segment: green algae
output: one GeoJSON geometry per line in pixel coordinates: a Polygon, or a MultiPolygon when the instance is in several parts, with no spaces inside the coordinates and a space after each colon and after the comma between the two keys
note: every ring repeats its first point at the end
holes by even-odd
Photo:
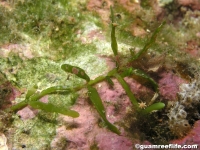
{"type": "MultiPolygon", "coordinates": [[[[46,1],[37,1],[37,5],[30,1],[15,5],[15,9],[10,11],[1,6],[0,11],[0,19],[3,24],[0,28],[2,34],[0,34],[0,45],[6,44],[7,42],[22,43],[27,42],[31,44],[31,51],[34,52],[34,56],[38,56],[43,58],[36,58],[29,60],[24,60],[17,55],[9,56],[9,58],[1,58],[1,69],[6,75],[9,80],[20,88],[30,88],[36,84],[41,89],[45,89],[54,85],[62,85],[73,86],[81,84],[83,82],[76,77],[61,71],[60,67],[63,63],[69,63],[83,68],[91,77],[95,77],[106,70],[106,63],[102,60],[96,58],[96,54],[102,54],[111,55],[110,46],[110,42],[104,41],[101,43],[98,41],[93,43],[85,44],[81,43],[80,38],[84,34],[77,36],[76,33],[79,29],[85,30],[89,29],[86,25],[90,26],[94,23],[101,31],[102,25],[97,16],[83,14],[79,10],[86,6],[83,4],[75,4],[74,2],[63,0],[58,2],[51,0],[46,1]],[[84,23],[86,20],[93,23],[84,23]],[[57,61],[47,60],[50,58],[57,61]],[[105,45],[104,49],[102,49],[102,45],[105,45]],[[40,9],[44,7],[44,11],[40,9]],[[30,22],[32,18],[34,21],[30,22]]],[[[185,26],[180,26],[178,30],[171,25],[165,26],[159,34],[159,43],[154,43],[149,51],[156,51],[160,53],[166,52],[174,57],[174,52],[179,51],[175,48],[181,43],[185,43],[188,39],[188,37],[193,40],[198,27],[195,23],[195,19],[191,21],[189,16],[188,16],[183,23],[185,22],[185,26]],[[191,33],[192,27],[195,27],[196,31],[191,33]],[[174,46],[174,47],[167,45],[169,44],[174,46]],[[164,44],[166,41],[168,44],[164,44]]],[[[142,48],[148,40],[148,37],[133,37],[131,33],[125,29],[132,23],[138,19],[132,14],[123,10],[122,19],[118,19],[119,26],[116,35],[119,39],[119,51],[126,55],[130,47],[137,47],[142,48]]],[[[20,138],[24,136],[22,133],[15,135],[15,142],[21,146],[23,140],[26,141],[27,137],[27,147],[39,149],[43,147],[48,147],[50,140],[55,133],[50,132],[40,139],[39,137],[43,129],[37,129],[44,124],[44,128],[46,127],[53,131],[57,127],[51,124],[53,123],[46,124],[39,119],[34,122],[40,126],[31,130],[31,136],[26,136],[21,140],[20,138]],[[35,142],[40,144],[35,147],[35,142]],[[39,143],[42,139],[45,143],[39,143]],[[35,131],[37,136],[33,136],[35,131]]],[[[77,96],[73,93],[70,96],[57,94],[53,95],[49,95],[48,100],[53,104],[69,107],[73,104],[77,96]]],[[[153,19],[150,17],[144,15],[141,17],[144,22],[140,25],[145,29],[149,29],[153,32],[153,27],[147,23],[153,19]]],[[[30,126],[28,123],[24,123],[24,125],[16,126],[18,128],[30,126]]],[[[16,103],[22,101],[23,97],[16,99],[16,103]]]]}
{"type": "Polygon", "coordinates": [[[114,8],[110,7],[111,13],[111,22],[112,20],[111,25],[111,47],[115,56],[119,55],[118,54],[118,48],[117,41],[115,35],[115,29],[117,25],[114,19],[114,14],[113,9],[114,8]]]}
{"type": "Polygon", "coordinates": [[[90,81],[90,77],[86,74],[84,70],[78,67],[67,64],[63,64],[61,67],[61,69],[65,71],[66,72],[72,73],[73,74],[79,77],[80,78],[85,79],[88,83],[90,81]]]}
{"type": "Polygon", "coordinates": [[[45,103],[38,101],[30,101],[29,103],[28,101],[28,106],[29,104],[32,108],[37,109],[39,109],[45,111],[45,112],[58,113],[69,116],[74,118],[79,117],[79,113],[75,111],[64,108],[63,106],[61,107],[56,106],[50,103],[45,103]]]}
{"type": "Polygon", "coordinates": [[[16,31],[11,29],[14,29],[10,26],[10,22],[11,24],[13,20],[12,19],[10,20],[6,19],[8,18],[12,18],[12,14],[10,14],[9,10],[8,10],[4,7],[0,5],[0,20],[1,24],[0,29],[1,32],[0,37],[0,46],[3,43],[9,42],[7,41],[14,42],[16,41],[20,38],[13,32],[16,31]]]}
{"type": "MultiPolygon", "coordinates": [[[[44,96],[53,92],[50,91],[56,92],[56,88],[55,90],[54,87],[51,87],[38,93],[35,92],[35,93],[31,95],[29,94],[33,92],[28,91],[28,96],[26,96],[28,99],[19,103],[15,106],[14,105],[11,109],[15,111],[24,107],[27,105],[29,105],[35,108],[40,109],[44,109],[45,111],[52,112],[57,112],[67,114],[72,114],[72,116],[74,116],[72,113],[64,111],[63,112],[61,108],[59,112],[59,108],[61,107],[57,107],[51,104],[52,103],[46,104],[36,101],[38,100],[44,96]],[[52,110],[55,109],[55,111],[52,110]]],[[[86,75],[84,70],[78,67],[75,67],[71,65],[65,64],[61,66],[62,69],[66,71],[74,74],[78,76],[79,77],[86,79],[88,81],[90,80],[89,76],[86,75]]],[[[44,78],[39,77],[35,74],[36,72],[36,67],[38,65],[38,61],[36,61],[33,59],[31,59],[31,63],[28,65],[26,71],[29,71],[28,73],[26,72],[24,73],[27,74],[34,74],[34,78],[35,76],[40,81],[39,85],[41,86],[41,80],[44,78]],[[30,65],[32,65],[32,69],[30,65]]],[[[111,46],[113,51],[115,55],[117,55],[117,51],[116,47],[118,46],[117,43],[115,36],[115,27],[116,26],[112,25],[111,38],[111,46]]],[[[103,110],[101,107],[99,110],[99,105],[95,106],[98,111],[110,129],[111,130],[114,132],[119,134],[116,127],[115,127],[107,121],[105,117],[103,117],[102,116],[102,112],[103,110]]],[[[123,86],[124,88],[131,100],[135,107],[136,105],[137,107],[137,102],[135,98],[128,87],[127,89],[127,86],[123,86]]],[[[46,64],[50,65],[50,64],[45,62],[45,64],[44,62],[38,67],[39,69],[37,72],[40,76],[41,75],[43,74],[39,71],[43,71],[46,68],[47,68],[49,69],[44,71],[45,72],[52,72],[49,68],[53,67],[51,66],[53,65],[47,67],[43,66],[46,64]]],[[[95,97],[97,98],[94,93],[95,93],[92,87],[87,89],[89,90],[89,91],[92,95],[90,99],[92,99],[93,102],[95,97]]],[[[19,71],[19,73],[15,73],[19,80],[21,75],[18,75],[21,73],[24,71],[19,71]]],[[[114,15],[111,7],[112,21],[113,24],[114,22],[114,15]]],[[[155,41],[154,34],[153,35],[150,39],[150,42],[155,41]]],[[[122,85],[126,85],[125,80],[122,85]]],[[[99,97],[98,99],[99,103],[101,101],[99,97]]],[[[144,48],[145,52],[148,48],[145,49],[145,46],[144,48]]],[[[29,60],[24,63],[27,64],[29,60]]],[[[31,81],[27,80],[25,81],[29,82],[31,81]]],[[[25,66],[22,67],[26,68],[25,66]]],[[[136,60],[138,58],[137,56],[136,60]]],[[[117,74],[116,77],[118,77],[117,74]]],[[[120,80],[121,81],[124,79],[120,80]]]]}
{"type": "Polygon", "coordinates": [[[159,110],[164,108],[165,106],[165,104],[160,102],[156,103],[155,103],[149,106],[142,111],[141,110],[141,114],[149,114],[151,112],[159,110]]]}
{"type": "MultiPolygon", "coordinates": [[[[90,46],[82,44],[77,37],[77,31],[81,29],[83,21],[87,20],[87,18],[91,18],[91,14],[83,14],[76,8],[78,7],[73,7],[74,3],[69,1],[51,1],[53,0],[41,1],[38,0],[33,2],[34,1],[19,2],[15,4],[14,8],[9,11],[5,9],[0,10],[0,19],[2,19],[3,25],[1,28],[2,33],[4,33],[7,35],[1,34],[2,38],[0,40],[0,45],[6,44],[8,40],[13,43],[22,43],[22,44],[26,41],[32,44],[34,40],[36,44],[31,46],[31,49],[38,48],[40,48],[39,56],[46,56],[51,57],[47,54],[52,53],[50,54],[56,58],[53,59],[60,59],[70,57],[75,55],[80,52],[84,52],[84,48],[88,50],[90,46]],[[10,38],[4,40],[3,37],[10,38]],[[11,18],[9,20],[5,18],[11,18]],[[17,39],[14,37],[19,37],[17,39]],[[82,49],[79,48],[82,47],[82,49]]],[[[76,5],[81,5],[80,3],[76,5]]]]}
{"type": "Polygon", "coordinates": [[[156,39],[156,38],[158,34],[162,28],[164,24],[163,22],[153,33],[149,40],[139,52],[132,58],[133,60],[137,59],[144,53],[155,43],[156,39]]]}
{"type": "Polygon", "coordinates": [[[21,149],[23,145],[27,148],[30,149],[38,149],[48,148],[51,142],[51,139],[55,136],[56,132],[55,127],[56,129],[56,123],[55,123],[57,116],[51,114],[48,118],[52,120],[50,121],[44,120],[43,118],[39,118],[40,115],[39,115],[33,119],[26,120],[22,121],[21,119],[16,117],[15,121],[13,123],[13,127],[17,129],[13,135],[11,139],[9,139],[9,141],[12,146],[12,148],[21,149]]]}
{"type": "Polygon", "coordinates": [[[88,89],[88,94],[90,99],[100,115],[103,120],[108,128],[113,132],[117,134],[120,134],[120,132],[117,127],[116,127],[107,120],[105,112],[105,108],[104,107],[101,99],[96,89],[91,86],[88,85],[87,87],[88,89]]]}
{"type": "MultiPolygon", "coordinates": [[[[7,58],[0,58],[1,70],[6,76],[10,82],[19,87],[19,89],[24,88],[28,89],[36,85],[38,86],[38,89],[44,89],[53,85],[65,85],[70,87],[78,85],[83,82],[83,81],[74,76],[66,73],[61,70],[60,67],[64,59],[67,62],[81,64],[78,66],[85,68],[90,69],[89,73],[93,75],[101,73],[103,68],[104,71],[106,69],[98,62],[102,60],[90,59],[95,55],[96,49],[93,44],[82,44],[76,33],[79,30],[84,27],[82,23],[83,19],[89,17],[91,22],[92,18],[90,14],[83,16],[77,7],[74,7],[74,2],[64,1],[29,1],[16,4],[13,9],[9,11],[3,7],[0,11],[0,18],[3,25],[0,27],[1,31],[0,46],[8,43],[18,43],[22,45],[28,43],[31,53],[37,58],[26,59],[22,58],[15,53],[11,52],[7,58]],[[102,69],[94,68],[96,69],[87,68],[87,63],[95,63],[102,69]],[[90,58],[85,59],[88,54],[91,54],[90,58]],[[55,62],[51,59],[57,60],[55,62]],[[6,19],[10,17],[10,20],[6,19]]],[[[15,123],[21,120],[17,119],[14,122],[16,131],[13,141],[13,148],[21,149],[23,145],[30,149],[41,149],[46,147],[48,148],[52,139],[55,134],[56,125],[51,122],[42,121],[39,114],[40,119],[37,118],[21,122],[20,124],[15,123]],[[22,130],[27,128],[27,131],[22,130]],[[30,134],[26,134],[28,131],[30,134]],[[36,124],[32,126],[31,124],[36,124]]],[[[68,95],[60,94],[49,95],[48,98],[49,102],[59,107],[60,106],[68,108],[75,103],[77,96],[76,92],[68,95]]],[[[25,95],[19,98],[16,98],[16,102],[20,102],[24,99],[25,95]]],[[[48,118],[54,116],[52,113],[48,118]]]]}

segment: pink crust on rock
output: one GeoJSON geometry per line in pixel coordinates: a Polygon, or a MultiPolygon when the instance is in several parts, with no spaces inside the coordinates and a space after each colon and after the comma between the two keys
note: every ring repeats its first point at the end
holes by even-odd
{"type": "MultiPolygon", "coordinates": [[[[192,145],[195,144],[200,145],[200,120],[199,120],[197,121],[196,121],[192,130],[183,138],[174,140],[169,143],[184,145],[188,144],[192,145]]],[[[183,149],[186,150],[192,150],[189,148],[187,149],[183,149]]],[[[183,150],[182,148],[181,150],[183,150]]]]}
{"type": "MultiPolygon", "coordinates": [[[[113,79],[114,87],[110,88],[106,82],[102,82],[96,85],[96,87],[99,93],[105,108],[106,114],[107,119],[117,127],[121,131],[121,135],[116,135],[118,134],[113,133],[105,127],[99,127],[100,116],[99,115],[92,105],[89,104],[87,99],[79,98],[76,104],[71,108],[76,111],[79,112],[80,116],[74,119],[70,117],[65,116],[61,116],[61,121],[62,119],[64,125],[58,128],[56,136],[52,142],[51,145],[52,148],[56,148],[64,137],[68,142],[66,150],[75,150],[77,149],[86,150],[90,149],[91,146],[95,144],[99,149],[104,150],[112,150],[110,149],[119,150],[126,150],[133,149],[133,144],[138,142],[134,140],[136,139],[130,140],[127,136],[127,134],[123,127],[118,126],[119,123],[125,121],[124,118],[126,114],[132,105],[130,101],[121,86],[116,79],[113,79]]],[[[140,84],[136,81],[130,78],[125,78],[125,79],[137,97],[153,92],[140,84]]]]}
{"type": "MultiPolygon", "coordinates": [[[[33,118],[38,114],[38,110],[34,109],[29,106],[26,107],[18,111],[17,113],[21,118],[23,120],[32,119],[33,118]]],[[[39,100],[44,103],[48,103],[48,96],[47,95],[43,97],[39,100]]]]}
{"type": "Polygon", "coordinates": [[[93,144],[97,144],[98,147],[107,150],[106,148],[119,146],[118,150],[122,147],[128,150],[132,148],[131,140],[130,140],[124,136],[120,136],[113,133],[105,128],[100,128],[98,125],[100,116],[98,115],[96,110],[92,109],[91,105],[89,105],[85,99],[83,99],[79,98],[78,100],[78,104],[77,104],[73,106],[73,110],[79,111],[80,115],[79,117],[74,119],[66,116],[61,116],[61,118],[64,122],[65,125],[64,125],[60,127],[56,130],[57,132],[56,136],[52,142],[50,147],[54,148],[58,147],[59,144],[58,144],[61,139],[65,138],[68,142],[66,149],[67,150],[77,150],[75,149],[88,150],[93,144]],[[111,141],[107,139],[111,139],[114,138],[114,141],[111,141]],[[120,142],[123,145],[119,145],[120,142]]]}
{"type": "Polygon", "coordinates": [[[110,10],[110,6],[114,4],[113,3],[111,0],[104,0],[106,1],[100,0],[89,0],[87,4],[87,9],[90,11],[94,11],[98,13],[103,21],[104,22],[109,22],[109,16],[110,10]]]}
{"type": "Polygon", "coordinates": [[[59,141],[63,138],[64,138],[69,142],[67,145],[66,150],[70,150],[81,149],[86,150],[84,149],[89,149],[89,147],[93,141],[93,138],[88,135],[90,133],[94,130],[95,126],[97,123],[99,116],[98,118],[97,111],[96,113],[93,109],[93,112],[91,106],[87,103],[85,99],[83,99],[79,98],[77,101],[78,104],[77,104],[73,106],[73,110],[77,111],[80,115],[78,118],[74,119],[70,117],[66,116],[61,116],[61,118],[64,122],[64,125],[60,127],[55,131],[57,132],[56,136],[52,142],[51,145],[52,148],[57,148],[58,146],[59,141]]]}
{"type": "Polygon", "coordinates": [[[17,113],[21,118],[23,120],[31,119],[35,117],[37,109],[36,111],[31,110],[31,108],[29,108],[28,106],[18,111],[17,113]]]}
{"type": "Polygon", "coordinates": [[[161,78],[158,82],[160,93],[165,99],[171,100],[175,100],[177,97],[177,93],[179,92],[179,88],[180,84],[186,83],[186,81],[176,75],[175,75],[171,72],[161,72],[161,74],[159,75],[161,78]]]}
{"type": "Polygon", "coordinates": [[[96,138],[95,143],[98,143],[98,145],[97,145],[100,150],[131,150],[133,149],[132,144],[133,146],[132,142],[125,137],[116,135],[116,134],[110,132],[105,134],[105,132],[103,133],[104,132],[97,134],[96,138]]]}
{"type": "MultiPolygon", "coordinates": [[[[132,106],[131,101],[130,101],[121,85],[120,85],[116,79],[113,79],[114,86],[112,87],[114,88],[109,87],[109,85],[105,82],[99,83],[97,86],[98,91],[104,104],[108,120],[113,123],[116,122],[120,121],[126,114],[131,107],[132,106]]],[[[144,96],[148,97],[149,95],[153,95],[153,92],[144,86],[143,86],[135,80],[131,78],[125,78],[126,81],[129,85],[132,91],[137,98],[139,98],[141,95],[144,96]]],[[[150,97],[149,100],[151,99],[150,97]]]]}

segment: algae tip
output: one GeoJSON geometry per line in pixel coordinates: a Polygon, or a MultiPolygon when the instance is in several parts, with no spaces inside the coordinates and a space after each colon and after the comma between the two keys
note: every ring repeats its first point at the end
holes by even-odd
{"type": "Polygon", "coordinates": [[[114,13],[112,7],[113,6],[110,6],[111,14],[111,47],[115,56],[118,55],[118,46],[117,41],[115,35],[115,29],[117,25],[114,21],[114,13]]]}

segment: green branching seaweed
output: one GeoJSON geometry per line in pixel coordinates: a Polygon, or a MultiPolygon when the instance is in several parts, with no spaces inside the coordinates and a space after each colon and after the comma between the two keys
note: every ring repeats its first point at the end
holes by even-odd
{"type": "Polygon", "coordinates": [[[28,91],[25,97],[25,100],[15,105],[8,109],[10,111],[14,111],[14,112],[19,110],[29,105],[34,108],[39,109],[41,109],[48,112],[54,112],[59,113],[73,117],[75,117],[73,118],[80,116],[77,114],[79,113],[68,109],[64,109],[63,107],[54,106],[53,104],[47,103],[47,104],[37,101],[44,96],[49,94],[62,92],[66,93],[73,92],[70,89],[63,86],[54,86],[56,87],[51,87],[44,90],[39,93],[38,93],[36,88],[34,87],[29,90],[28,91]]]}
{"type": "Polygon", "coordinates": [[[54,112],[69,116],[74,118],[79,117],[79,113],[75,111],[67,109],[62,107],[54,106],[53,104],[49,103],[45,103],[38,101],[31,101],[27,103],[29,104],[27,105],[29,105],[34,108],[36,109],[40,109],[47,112],[52,112],[52,113],[54,112]]]}
{"type": "Polygon", "coordinates": [[[156,39],[156,38],[158,34],[161,30],[163,26],[165,23],[164,21],[153,33],[150,39],[145,45],[143,48],[143,49],[140,50],[132,59],[132,60],[136,60],[137,59],[144,53],[155,43],[156,39]]]}
{"type": "Polygon", "coordinates": [[[36,86],[33,87],[28,90],[25,98],[28,99],[36,92],[38,87],[36,86]]]}
{"type": "MultiPolygon", "coordinates": [[[[152,104],[146,108],[141,108],[136,98],[132,92],[128,84],[124,79],[124,78],[128,76],[135,75],[143,78],[150,82],[154,88],[155,92],[158,93],[158,86],[156,82],[147,74],[139,69],[133,68],[124,69],[123,67],[119,66],[118,60],[116,58],[116,68],[109,71],[106,75],[102,75],[92,80],[90,78],[83,69],[77,66],[73,66],[68,64],[61,65],[61,69],[68,73],[74,74],[78,77],[87,81],[87,82],[82,85],[76,86],[78,87],[56,86],[50,87],[44,90],[39,91],[36,86],[28,90],[24,100],[6,110],[15,112],[29,105],[34,108],[43,110],[47,112],[53,112],[62,114],[70,116],[74,118],[78,117],[79,113],[73,110],[63,107],[56,106],[51,103],[43,103],[38,100],[46,95],[53,94],[68,94],[76,92],[84,88],[87,88],[89,98],[104,122],[107,125],[108,129],[117,134],[121,134],[117,127],[110,123],[107,119],[105,114],[106,114],[101,98],[97,91],[93,86],[98,83],[103,81],[107,81],[110,86],[115,86],[111,78],[116,78],[123,88],[130,100],[134,108],[139,114],[146,115],[152,112],[152,111],[159,110],[165,107],[164,103],[160,102],[152,104]]],[[[118,48],[117,41],[115,36],[115,32],[116,24],[114,21],[114,15],[112,7],[110,7],[111,13],[111,46],[115,59],[118,55],[118,48]]],[[[133,56],[133,60],[138,59],[142,54],[148,50],[151,45],[155,42],[156,38],[162,27],[164,23],[162,23],[154,32],[151,37],[149,41],[137,54],[133,56]]]]}
{"type": "Polygon", "coordinates": [[[115,35],[115,29],[117,25],[116,24],[114,21],[114,13],[112,7],[113,6],[110,7],[111,13],[111,22],[112,20],[111,27],[111,47],[115,56],[119,55],[118,54],[118,48],[117,41],[115,35]]]}
{"type": "MultiPolygon", "coordinates": [[[[141,109],[140,110],[139,105],[133,93],[132,93],[130,88],[126,82],[123,78],[124,77],[129,76],[133,74],[137,76],[141,77],[149,81],[153,86],[155,91],[158,92],[158,86],[157,84],[149,75],[142,71],[138,69],[134,68],[130,68],[126,69],[121,69],[124,71],[120,74],[116,73],[116,69],[114,75],[117,79],[124,89],[126,93],[136,110],[138,110],[140,113],[141,109]]],[[[142,49],[136,54],[134,55],[131,50],[130,53],[131,51],[132,60],[136,60],[137,59],[150,48],[151,45],[155,43],[156,39],[157,36],[160,31],[165,23],[164,21],[153,33],[150,39],[145,45],[143,49],[142,49]]],[[[115,35],[115,30],[116,24],[114,21],[114,15],[113,11],[112,6],[110,7],[111,13],[111,19],[112,23],[111,28],[112,26],[111,35],[111,47],[115,56],[118,55],[118,50],[117,43],[115,35]]],[[[165,104],[160,102],[161,103],[156,103],[149,106],[144,110],[143,109],[142,114],[147,114],[153,111],[154,110],[158,110],[164,108],[165,104]]],[[[116,59],[116,66],[118,72],[119,65],[116,59]]]]}
{"type": "Polygon", "coordinates": [[[49,88],[48,88],[38,93],[37,92],[32,95],[31,95],[29,99],[31,100],[29,101],[35,101],[41,98],[46,95],[55,93],[59,93],[63,92],[68,93],[73,91],[69,88],[64,86],[54,86],[49,88]]]}
{"type": "Polygon", "coordinates": [[[112,87],[114,86],[114,84],[110,77],[109,76],[105,76],[107,77],[105,78],[107,83],[112,87]]]}
{"type": "Polygon", "coordinates": [[[119,130],[107,120],[105,113],[105,110],[100,97],[96,89],[91,86],[86,87],[88,88],[88,94],[90,99],[97,110],[101,117],[108,127],[109,129],[115,133],[120,134],[119,130]]]}
{"type": "Polygon", "coordinates": [[[155,103],[149,106],[140,112],[142,115],[145,115],[150,113],[151,112],[159,110],[164,108],[165,106],[165,104],[161,102],[157,102],[159,103],[155,103]]]}
{"type": "Polygon", "coordinates": [[[119,63],[117,59],[118,59],[118,46],[115,34],[115,29],[117,25],[115,22],[113,9],[111,5],[110,7],[111,13],[111,47],[115,57],[116,68],[119,68],[119,64],[117,63],[119,63]]]}
{"type": "Polygon", "coordinates": [[[141,70],[134,68],[130,67],[132,68],[128,68],[124,69],[122,75],[121,73],[122,77],[130,76],[133,75],[133,74],[143,78],[147,80],[151,83],[154,88],[155,91],[158,92],[158,86],[156,82],[153,80],[155,79],[153,79],[147,74],[141,70]]]}
{"type": "Polygon", "coordinates": [[[134,106],[135,106],[137,110],[138,108],[138,103],[134,95],[131,91],[129,86],[126,82],[119,74],[115,74],[115,76],[124,89],[129,98],[133,105],[134,106]]]}

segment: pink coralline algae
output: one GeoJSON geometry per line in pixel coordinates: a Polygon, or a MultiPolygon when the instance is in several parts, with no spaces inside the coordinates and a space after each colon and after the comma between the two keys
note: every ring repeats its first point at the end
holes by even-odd
{"type": "MultiPolygon", "coordinates": [[[[32,119],[33,118],[38,114],[38,110],[33,109],[29,106],[26,107],[18,111],[17,113],[20,117],[22,120],[32,119]]],[[[45,96],[41,98],[40,101],[44,103],[48,103],[48,96],[45,96]]]]}
{"type": "MultiPolygon", "coordinates": [[[[127,136],[128,134],[123,127],[119,126],[119,124],[124,122],[124,119],[127,113],[131,108],[132,105],[125,92],[121,86],[116,79],[112,79],[114,83],[114,87],[110,87],[106,82],[102,82],[96,85],[97,90],[100,95],[104,106],[107,119],[117,127],[120,131],[122,135],[117,135],[101,125],[100,117],[96,110],[89,104],[87,99],[80,97],[75,105],[71,109],[75,110],[75,111],[79,112],[80,116],[74,119],[66,116],[61,116],[60,120],[61,119],[64,125],[60,126],[57,130],[56,136],[52,142],[50,147],[54,148],[58,147],[60,142],[63,138],[67,140],[67,145],[66,149],[69,150],[78,150],[76,149],[86,150],[90,149],[94,144],[101,150],[132,150],[134,145],[135,141],[134,139],[129,139],[127,136]]],[[[133,93],[135,93],[137,97],[148,94],[153,95],[152,91],[139,83],[135,80],[130,78],[124,78],[129,85],[133,93]]]]}
{"type": "Polygon", "coordinates": [[[92,110],[88,103],[81,98],[80,97],[77,101],[77,104],[73,106],[73,110],[77,111],[81,114],[80,115],[78,118],[74,119],[70,117],[66,116],[61,116],[62,121],[63,119],[64,126],[59,127],[56,131],[57,131],[57,133],[55,138],[52,142],[50,147],[55,148],[59,146],[59,141],[64,138],[68,140],[68,143],[66,149],[69,150],[81,149],[85,150],[89,149],[93,139],[89,134],[90,133],[91,135],[91,131],[94,130],[94,127],[98,120],[98,116],[97,113],[92,110]]]}
{"type": "Polygon", "coordinates": [[[78,104],[77,104],[72,108],[75,110],[79,112],[80,116],[79,117],[75,119],[65,116],[61,117],[65,124],[57,129],[57,133],[55,139],[51,142],[51,147],[54,148],[58,147],[60,142],[59,141],[64,138],[66,139],[68,143],[66,149],[67,150],[78,150],[76,149],[86,150],[90,149],[91,146],[96,144],[101,150],[112,150],[109,148],[115,148],[115,150],[127,149],[127,150],[132,148],[131,140],[130,140],[124,136],[120,136],[113,133],[105,128],[103,128],[99,127],[99,116],[96,111],[96,110],[92,109],[90,105],[83,99],[79,98],[78,100],[78,104]]]}
{"type": "Polygon", "coordinates": [[[171,72],[163,72],[159,75],[161,79],[158,82],[160,93],[165,99],[170,100],[175,100],[177,97],[177,93],[179,92],[179,88],[180,84],[185,83],[186,83],[186,81],[176,75],[175,75],[171,72]]]}
{"type": "Polygon", "coordinates": [[[109,132],[111,133],[101,133],[97,135],[95,139],[96,139],[95,142],[99,144],[97,145],[100,150],[132,150],[132,142],[125,137],[116,135],[116,134],[109,132]]]}
{"type": "MultiPolygon", "coordinates": [[[[97,88],[105,107],[108,120],[113,123],[118,121],[122,119],[126,114],[128,110],[128,109],[132,107],[132,105],[124,90],[121,85],[120,85],[116,79],[113,79],[114,86],[112,88],[105,82],[99,83],[97,86],[97,88]]],[[[126,81],[129,85],[132,91],[138,99],[139,98],[143,99],[139,96],[148,97],[149,95],[153,95],[152,91],[141,84],[139,83],[135,80],[131,78],[125,78],[126,81]]],[[[151,99],[149,96],[149,100],[151,99]]]]}
{"type": "MultiPolygon", "coordinates": [[[[171,141],[170,143],[174,144],[185,145],[191,145],[189,146],[194,145],[200,145],[200,120],[198,120],[194,125],[193,129],[183,138],[171,141]]],[[[182,150],[192,150],[195,148],[185,148],[183,149],[179,149],[182,150]]]]}
{"type": "Polygon", "coordinates": [[[34,118],[36,114],[33,110],[30,109],[32,108],[26,107],[22,109],[17,112],[18,116],[19,115],[22,120],[25,120],[34,118]]]}

